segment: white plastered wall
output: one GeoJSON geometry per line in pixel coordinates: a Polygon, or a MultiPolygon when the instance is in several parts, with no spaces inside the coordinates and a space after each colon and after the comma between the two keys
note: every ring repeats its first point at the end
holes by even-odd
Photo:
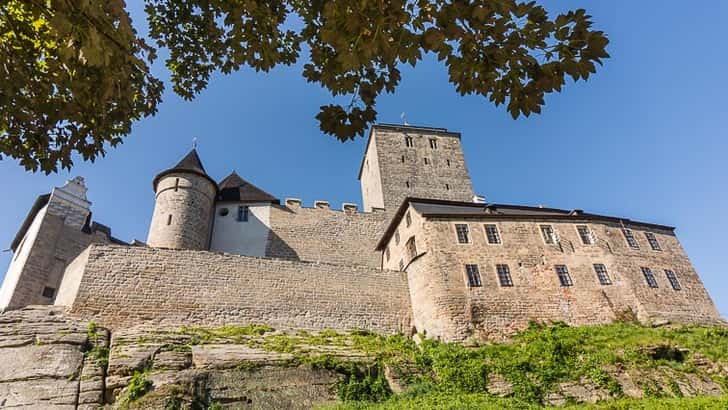
{"type": "Polygon", "coordinates": [[[266,256],[266,246],[270,229],[270,203],[217,203],[215,209],[214,223],[210,251],[223,252],[248,256],[266,256]],[[248,221],[237,221],[237,209],[240,205],[249,207],[248,221]],[[222,208],[227,208],[227,215],[221,215],[222,208]]]}

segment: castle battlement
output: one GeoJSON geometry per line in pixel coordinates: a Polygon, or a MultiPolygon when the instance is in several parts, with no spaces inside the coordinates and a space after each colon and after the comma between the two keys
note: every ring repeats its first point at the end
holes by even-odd
{"type": "Polygon", "coordinates": [[[589,324],[609,323],[630,310],[643,322],[724,323],[678,240],[672,227],[572,210],[489,203],[475,193],[462,150],[460,134],[445,129],[384,124],[371,129],[359,171],[363,208],[350,201],[334,207],[327,200],[315,199],[309,208],[298,198],[279,199],[233,172],[219,182],[206,173],[196,149],[153,178],[155,205],[146,246],[130,246],[114,240],[108,227],[90,222],[91,211],[83,179],[74,179],[34,206],[12,245],[14,257],[0,293],[0,309],[11,309],[31,304],[54,304],[67,307],[73,316],[96,320],[112,328],[149,323],[241,324],[266,323],[282,328],[325,329],[367,329],[382,332],[422,333],[445,340],[487,339],[522,329],[531,320],[589,324]]]}

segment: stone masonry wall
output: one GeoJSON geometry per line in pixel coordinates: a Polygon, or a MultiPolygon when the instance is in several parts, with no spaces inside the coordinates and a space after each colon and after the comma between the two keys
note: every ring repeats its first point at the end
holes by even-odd
{"type": "Polygon", "coordinates": [[[362,267],[268,259],[198,251],[157,249],[144,247],[93,246],[89,249],[88,260],[77,294],[70,308],[70,314],[85,318],[94,318],[104,325],[114,328],[143,323],[198,324],[214,325],[224,324],[266,323],[276,327],[318,329],[345,329],[362,328],[389,333],[409,330],[410,305],[404,273],[362,267]]]}
{"type": "Polygon", "coordinates": [[[54,296],[59,287],[65,267],[87,247],[93,243],[105,244],[110,242],[110,238],[106,233],[99,231],[88,233],[81,231],[79,227],[66,225],[63,217],[47,212],[39,215],[42,219],[37,236],[33,243],[21,273],[21,278],[18,282],[8,308],[11,309],[28,305],[37,305],[52,304],[53,298],[44,297],[42,293],[45,286],[54,288],[54,296]]]}
{"type": "Polygon", "coordinates": [[[271,230],[266,248],[266,256],[275,258],[332,263],[346,265],[358,265],[381,268],[381,253],[374,250],[388,221],[383,211],[364,213],[349,211],[339,211],[331,209],[307,208],[296,205],[290,206],[272,206],[270,212],[270,222],[271,230]]]}
{"type": "Polygon", "coordinates": [[[627,310],[633,310],[642,322],[652,322],[664,320],[693,323],[719,323],[722,319],[673,233],[669,231],[654,231],[662,248],[660,252],[651,250],[642,227],[630,226],[640,245],[640,250],[629,248],[618,225],[601,222],[575,220],[574,222],[533,220],[455,219],[426,220],[414,217],[412,227],[406,227],[404,217],[399,227],[400,245],[390,244],[390,262],[384,266],[392,269],[397,260],[409,261],[405,247],[406,240],[414,234],[420,256],[406,268],[409,278],[414,322],[418,331],[426,330],[429,335],[449,340],[462,340],[470,336],[485,338],[495,337],[523,328],[530,319],[546,321],[562,320],[575,325],[608,323],[627,310]],[[583,245],[576,230],[576,224],[586,224],[597,237],[596,245],[583,245]],[[495,264],[508,264],[513,282],[513,287],[500,287],[495,264]],[[464,264],[478,264],[482,287],[469,287],[464,264]],[[500,245],[487,244],[483,223],[496,223],[502,240],[500,245]],[[540,231],[541,224],[551,224],[560,238],[560,244],[545,244],[540,231]],[[574,286],[562,287],[554,270],[556,264],[567,265],[574,286]],[[458,244],[454,225],[461,223],[469,224],[471,243],[458,244]],[[601,285],[594,270],[594,263],[605,264],[612,285],[601,285]],[[658,283],[658,288],[649,288],[641,271],[642,266],[651,268],[658,283]],[[681,290],[673,290],[665,274],[664,269],[674,270],[680,282],[681,290]]]}
{"type": "Polygon", "coordinates": [[[214,209],[216,189],[210,181],[198,175],[187,173],[172,173],[163,177],[158,183],[155,199],[155,205],[147,241],[150,246],[168,248],[193,249],[201,250],[208,249],[214,209]]]}
{"type": "Polygon", "coordinates": [[[406,197],[414,197],[463,201],[472,201],[474,192],[463,154],[460,138],[456,134],[415,129],[406,132],[382,127],[374,127],[371,144],[376,144],[376,151],[372,151],[378,155],[378,163],[381,182],[376,179],[377,173],[367,174],[366,157],[362,177],[362,190],[366,192],[368,184],[381,185],[384,208],[390,213],[396,211],[406,197]],[[405,144],[405,137],[412,137],[413,146],[409,147],[405,144]],[[430,139],[436,140],[436,148],[431,148],[430,139]]]}

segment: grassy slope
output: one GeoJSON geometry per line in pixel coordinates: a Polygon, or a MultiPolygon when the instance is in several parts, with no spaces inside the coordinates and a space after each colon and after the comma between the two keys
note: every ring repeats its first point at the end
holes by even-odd
{"type": "Polygon", "coordinates": [[[549,394],[557,391],[559,383],[580,380],[608,391],[615,400],[607,400],[594,408],[690,408],[727,409],[727,398],[684,398],[676,382],[671,378],[690,373],[713,380],[727,390],[726,370],[715,370],[728,367],[728,329],[707,327],[647,328],[631,324],[618,323],[610,326],[571,327],[561,324],[532,327],[515,337],[511,343],[493,344],[472,348],[430,341],[423,342],[421,350],[414,347],[413,343],[399,336],[386,338],[373,335],[349,336],[351,344],[379,357],[381,362],[400,369],[401,375],[409,387],[405,393],[382,400],[382,395],[352,397],[338,408],[345,409],[368,408],[522,408],[541,405],[549,394]],[[623,393],[614,375],[625,372],[649,375],[636,381],[647,400],[622,399],[623,393]],[[495,398],[487,393],[488,379],[493,373],[512,383],[512,392],[507,399],[495,398]],[[366,399],[380,399],[380,404],[373,404],[366,399]],[[651,374],[661,375],[652,379],[651,374]]]}

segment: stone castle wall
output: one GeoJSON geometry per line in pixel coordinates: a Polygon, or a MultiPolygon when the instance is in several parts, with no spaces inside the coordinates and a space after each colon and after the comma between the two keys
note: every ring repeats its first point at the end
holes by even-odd
{"type": "Polygon", "coordinates": [[[361,328],[388,333],[407,331],[409,327],[410,305],[406,279],[403,273],[358,266],[347,266],[249,257],[200,251],[159,249],[144,247],[91,246],[81,258],[87,259],[85,263],[74,264],[76,270],[67,272],[57,304],[69,306],[71,315],[86,318],[94,318],[104,325],[114,328],[147,322],[179,324],[229,324],[266,323],[276,327],[314,329],[348,329],[361,328]]]}
{"type": "Polygon", "coordinates": [[[79,226],[65,223],[66,218],[53,213],[54,209],[45,208],[38,213],[33,227],[16,251],[20,255],[12,262],[6,281],[10,280],[10,276],[18,276],[16,287],[8,287],[6,291],[13,291],[6,309],[12,309],[28,305],[40,305],[51,304],[60,284],[64,271],[69,263],[91,244],[106,244],[112,242],[108,232],[93,229],[89,232],[83,232],[79,226]],[[50,297],[44,297],[43,292],[45,287],[51,288],[54,294],[50,297]]]}
{"type": "Polygon", "coordinates": [[[653,230],[662,248],[661,252],[652,250],[644,236],[645,228],[631,227],[640,245],[639,251],[627,245],[619,225],[605,222],[583,221],[566,222],[560,221],[491,219],[423,219],[414,213],[412,226],[407,227],[404,217],[399,227],[400,243],[390,242],[390,259],[384,268],[395,269],[399,260],[403,260],[408,276],[413,308],[413,319],[418,331],[426,331],[429,335],[449,340],[462,340],[470,336],[489,338],[513,332],[526,326],[529,320],[548,321],[563,321],[575,325],[609,323],[631,309],[643,323],[668,321],[712,324],[721,323],[722,319],[674,234],[669,231],[653,230]],[[483,223],[494,223],[499,227],[502,245],[487,244],[483,223]],[[584,245],[578,235],[575,224],[587,224],[598,239],[594,245],[584,245]],[[540,224],[551,224],[560,238],[560,244],[545,244],[540,231],[540,224]],[[465,264],[478,264],[482,287],[469,287],[465,264]],[[514,286],[500,286],[495,264],[508,264],[514,286]],[[553,265],[567,265],[574,286],[561,286],[553,265]],[[457,242],[454,224],[469,224],[471,242],[463,245],[457,242]],[[605,264],[612,284],[600,285],[593,264],[605,264]],[[652,269],[659,288],[649,288],[641,271],[642,266],[652,269]],[[665,268],[676,272],[681,288],[674,291],[666,276],[665,268]],[[406,249],[406,240],[415,237],[418,254],[413,261],[406,249]]]}
{"type": "Polygon", "coordinates": [[[305,208],[294,202],[286,206],[273,206],[270,210],[270,231],[266,249],[266,257],[350,265],[357,265],[381,268],[381,253],[374,249],[388,221],[387,216],[381,211],[364,213],[352,211],[342,211],[326,208],[305,208]]]}
{"type": "Polygon", "coordinates": [[[159,180],[156,193],[155,205],[147,241],[150,246],[168,248],[193,249],[199,250],[208,249],[210,237],[216,189],[208,179],[191,173],[170,173],[159,180]]]}

